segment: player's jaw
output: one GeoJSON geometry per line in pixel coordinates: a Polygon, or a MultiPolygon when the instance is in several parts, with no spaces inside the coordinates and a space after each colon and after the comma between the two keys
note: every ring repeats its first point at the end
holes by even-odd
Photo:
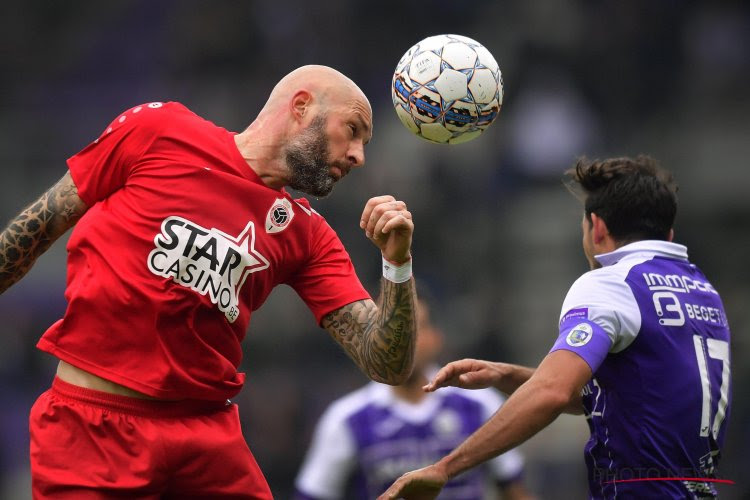
{"type": "Polygon", "coordinates": [[[289,170],[289,186],[302,192],[318,197],[325,197],[332,191],[334,183],[348,173],[347,166],[337,163],[331,163],[326,129],[326,117],[320,114],[286,146],[284,154],[286,163],[289,170]]]}

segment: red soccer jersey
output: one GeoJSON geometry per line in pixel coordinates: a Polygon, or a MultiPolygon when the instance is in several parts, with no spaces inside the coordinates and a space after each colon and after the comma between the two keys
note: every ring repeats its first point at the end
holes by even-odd
{"type": "Polygon", "coordinates": [[[236,371],[242,356],[241,345],[252,311],[260,307],[276,284],[286,283],[296,290],[320,323],[323,315],[349,303],[370,297],[357,278],[349,256],[334,231],[303,199],[294,200],[283,190],[267,188],[239,153],[231,133],[199,117],[178,103],[152,103],[133,108],[120,115],[95,142],[67,161],[81,199],[90,207],[75,227],[68,244],[67,309],[63,318],[51,326],[40,340],[37,347],[98,376],[158,398],[222,399],[232,397],[241,389],[245,375],[236,371]]]}

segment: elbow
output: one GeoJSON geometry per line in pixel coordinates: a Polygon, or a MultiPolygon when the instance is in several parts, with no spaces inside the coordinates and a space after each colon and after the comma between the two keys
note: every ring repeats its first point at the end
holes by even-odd
{"type": "Polygon", "coordinates": [[[583,402],[580,395],[576,395],[575,397],[570,398],[570,402],[565,406],[564,412],[573,415],[583,415],[584,411],[583,410],[583,402]]]}
{"type": "Polygon", "coordinates": [[[577,408],[581,413],[583,409],[580,403],[580,398],[576,392],[551,384],[544,384],[540,389],[543,395],[543,400],[547,402],[547,407],[556,414],[564,413],[574,413],[577,408]]]}
{"type": "Polygon", "coordinates": [[[408,381],[412,375],[413,369],[413,360],[399,369],[391,369],[379,370],[372,368],[365,370],[365,374],[373,381],[394,386],[402,385],[408,381]]]}
{"type": "Polygon", "coordinates": [[[373,381],[389,385],[396,386],[401,385],[407,382],[411,375],[412,371],[410,368],[408,371],[400,372],[395,372],[384,374],[372,372],[372,371],[367,373],[368,377],[373,381]]]}
{"type": "Polygon", "coordinates": [[[402,373],[394,375],[392,381],[386,382],[390,385],[401,385],[407,382],[410,378],[412,374],[412,367],[409,367],[409,369],[402,373]]]}

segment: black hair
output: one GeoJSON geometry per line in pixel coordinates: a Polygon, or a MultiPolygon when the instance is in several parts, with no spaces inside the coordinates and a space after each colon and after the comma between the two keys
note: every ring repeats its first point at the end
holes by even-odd
{"type": "Polygon", "coordinates": [[[674,223],[677,209],[677,186],[670,172],[662,168],[656,160],[647,155],[640,155],[635,158],[624,157],[601,160],[590,160],[584,157],[578,159],[577,164],[566,173],[572,177],[572,184],[576,184],[583,190],[586,219],[590,221],[593,212],[604,221],[613,239],[621,243],[625,243],[647,239],[666,240],[674,223]]]}

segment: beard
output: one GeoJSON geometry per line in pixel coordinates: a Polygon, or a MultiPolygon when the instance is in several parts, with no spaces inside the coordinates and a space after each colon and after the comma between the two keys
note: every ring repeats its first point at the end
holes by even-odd
{"type": "Polygon", "coordinates": [[[326,197],[332,190],[336,179],[329,173],[329,153],[327,136],[325,130],[326,117],[320,114],[285,147],[284,155],[287,166],[290,172],[289,186],[294,189],[319,198],[326,197]]]}

